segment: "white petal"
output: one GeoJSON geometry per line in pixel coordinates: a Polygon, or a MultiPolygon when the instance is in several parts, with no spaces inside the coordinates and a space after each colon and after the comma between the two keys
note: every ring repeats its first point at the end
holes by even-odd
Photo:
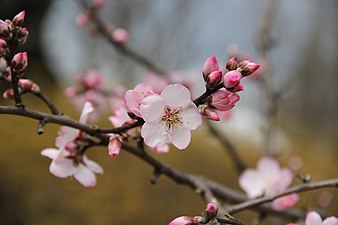
{"type": "Polygon", "coordinates": [[[332,216],[333,217],[329,217],[325,219],[322,225],[338,225],[338,219],[337,218],[332,216]]]}
{"type": "Polygon", "coordinates": [[[104,172],[102,167],[100,165],[93,161],[87,158],[87,156],[83,156],[83,160],[85,164],[88,168],[89,169],[95,173],[102,174],[104,173],[102,172],[104,172]]]}
{"type": "Polygon", "coordinates": [[[292,173],[289,169],[285,168],[280,171],[278,178],[278,182],[275,184],[277,185],[276,189],[277,193],[283,192],[284,191],[289,187],[292,182],[293,178],[293,174],[292,173]]]}
{"type": "Polygon", "coordinates": [[[41,155],[49,158],[52,159],[56,158],[59,152],[59,150],[54,148],[47,148],[41,151],[41,155]]]}
{"type": "Polygon", "coordinates": [[[73,175],[76,169],[74,165],[73,160],[64,158],[63,159],[55,160],[52,161],[49,168],[51,174],[58,177],[63,178],[73,175]]]}
{"type": "Polygon", "coordinates": [[[159,123],[147,123],[147,122],[142,126],[141,131],[141,135],[144,139],[144,141],[148,146],[153,147],[160,146],[169,142],[167,131],[165,126],[161,122],[159,123]]]}
{"type": "Polygon", "coordinates": [[[139,95],[141,100],[143,100],[144,97],[148,96],[153,93],[153,91],[150,85],[145,83],[141,83],[137,85],[134,89],[139,95]]]}
{"type": "Polygon", "coordinates": [[[195,104],[190,104],[187,108],[183,109],[182,115],[183,121],[183,126],[187,127],[191,130],[193,130],[200,126],[202,123],[202,117],[197,108],[195,104]]]}
{"type": "Polygon", "coordinates": [[[94,111],[94,109],[91,103],[89,102],[85,102],[84,106],[83,107],[81,115],[79,121],[81,123],[86,124],[89,116],[89,112],[90,113],[94,111]]]}
{"type": "Polygon", "coordinates": [[[318,213],[313,211],[314,212],[309,212],[307,215],[305,223],[307,224],[305,225],[322,225],[322,220],[319,214],[318,213]]]}
{"type": "Polygon", "coordinates": [[[75,173],[73,174],[74,178],[80,182],[83,186],[88,187],[92,187],[96,185],[96,177],[94,173],[85,166],[83,164],[79,164],[77,168],[76,169],[75,173]]]}
{"type": "Polygon", "coordinates": [[[143,118],[145,122],[151,122],[149,123],[156,122],[160,122],[164,114],[164,109],[165,105],[166,105],[164,100],[161,96],[157,95],[151,95],[145,98],[144,98],[140,106],[140,110],[142,117],[143,118]]]}
{"type": "Polygon", "coordinates": [[[161,95],[165,100],[165,101],[169,106],[174,108],[181,107],[186,108],[191,102],[191,97],[190,92],[187,88],[180,84],[173,84],[165,87],[166,88],[162,91],[161,95]]]}
{"type": "Polygon", "coordinates": [[[171,141],[174,146],[181,150],[187,148],[188,144],[189,145],[191,138],[191,133],[190,129],[182,126],[180,127],[173,127],[172,132],[172,133],[169,137],[171,141]]]}
{"type": "Polygon", "coordinates": [[[168,153],[170,149],[168,145],[169,144],[163,144],[165,145],[161,145],[156,147],[151,147],[152,150],[157,153],[161,154],[168,153]]]}
{"type": "Polygon", "coordinates": [[[270,177],[274,176],[280,172],[280,168],[279,164],[274,158],[270,157],[262,157],[258,163],[257,168],[257,169],[259,172],[261,174],[265,176],[270,177]]]}
{"type": "Polygon", "coordinates": [[[56,139],[56,143],[55,144],[59,149],[63,148],[71,141],[75,140],[77,137],[79,133],[79,130],[74,129],[74,128],[63,126],[60,128],[59,135],[56,139]]]}
{"type": "Polygon", "coordinates": [[[246,169],[241,175],[239,179],[239,184],[242,189],[246,192],[249,198],[254,198],[262,195],[263,193],[264,195],[264,189],[265,185],[260,176],[255,170],[251,169],[246,169]]]}

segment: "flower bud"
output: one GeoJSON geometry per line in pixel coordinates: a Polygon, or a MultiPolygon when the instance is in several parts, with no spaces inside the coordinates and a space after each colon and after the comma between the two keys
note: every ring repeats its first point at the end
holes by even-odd
{"type": "Polygon", "coordinates": [[[11,64],[13,69],[19,72],[23,71],[27,66],[28,64],[28,57],[27,52],[21,52],[19,53],[18,53],[14,56],[12,60],[12,64],[11,64]]]}
{"type": "Polygon", "coordinates": [[[25,43],[28,37],[29,33],[28,28],[20,28],[18,33],[17,42],[21,45],[25,43]]]}
{"type": "Polygon", "coordinates": [[[84,13],[83,14],[79,14],[76,18],[75,21],[77,26],[82,27],[86,25],[88,23],[89,19],[88,14],[84,13]]]}
{"type": "Polygon", "coordinates": [[[207,80],[207,76],[211,73],[215,71],[218,71],[219,70],[219,66],[217,60],[215,56],[212,56],[206,60],[203,66],[203,67],[202,71],[205,82],[207,80]]]}
{"type": "Polygon", "coordinates": [[[5,21],[1,20],[0,21],[0,36],[6,39],[11,35],[10,29],[8,25],[5,21]]]}
{"type": "Polygon", "coordinates": [[[0,57],[5,56],[8,52],[7,44],[6,41],[0,38],[0,57]]]}
{"type": "Polygon", "coordinates": [[[225,88],[232,88],[239,84],[242,77],[241,73],[235,70],[233,70],[228,72],[224,75],[224,79],[223,81],[225,88]]]}
{"type": "Polygon", "coordinates": [[[112,135],[114,136],[111,136],[109,141],[108,148],[108,154],[113,158],[118,156],[119,155],[122,143],[120,137],[116,135],[112,135]]]}
{"type": "Polygon", "coordinates": [[[243,85],[239,84],[237,85],[233,88],[232,92],[239,92],[244,90],[243,85]]]}
{"type": "Polygon", "coordinates": [[[187,216],[181,216],[176,218],[167,225],[197,225],[199,224],[197,220],[193,217],[187,216]]]}
{"type": "Polygon", "coordinates": [[[32,81],[28,79],[19,79],[18,83],[23,90],[30,91],[37,93],[41,92],[40,91],[40,90],[39,86],[32,81]]]}
{"type": "Polygon", "coordinates": [[[260,66],[260,65],[250,60],[245,60],[243,61],[238,64],[239,70],[239,71],[243,76],[247,76],[251,74],[257,70],[260,66]]]}
{"type": "Polygon", "coordinates": [[[7,90],[2,94],[4,95],[2,95],[4,99],[13,99],[14,97],[14,91],[12,88],[7,90]]]}
{"type": "Polygon", "coordinates": [[[97,8],[95,9],[102,7],[106,2],[106,0],[94,0],[92,4],[92,7],[97,8]]]}
{"type": "Polygon", "coordinates": [[[237,57],[233,57],[231,58],[230,58],[226,65],[226,69],[230,71],[232,70],[236,70],[237,68],[237,57]]]}
{"type": "Polygon", "coordinates": [[[206,81],[206,85],[209,89],[213,89],[221,82],[222,78],[222,71],[215,71],[211,73],[207,76],[206,81]]]}
{"type": "Polygon", "coordinates": [[[16,26],[22,26],[24,22],[25,15],[25,11],[23,11],[21,12],[15,16],[12,20],[13,25],[16,26]]]}
{"type": "Polygon", "coordinates": [[[210,218],[215,218],[213,217],[217,216],[218,210],[218,206],[214,203],[209,203],[206,207],[205,211],[206,215],[210,218]]]}
{"type": "Polygon", "coordinates": [[[205,117],[210,120],[216,121],[220,121],[220,118],[216,111],[212,108],[208,106],[204,105],[203,106],[199,106],[199,112],[205,117]]]}
{"type": "Polygon", "coordinates": [[[232,109],[235,105],[235,103],[239,101],[240,98],[238,94],[234,93],[232,93],[223,89],[222,89],[220,90],[219,90],[212,95],[212,100],[210,104],[211,106],[220,111],[226,111],[232,109]]]}
{"type": "Polygon", "coordinates": [[[122,44],[128,41],[129,35],[128,31],[122,28],[116,28],[118,29],[114,29],[111,36],[112,36],[112,39],[116,42],[120,44],[122,44]]]}

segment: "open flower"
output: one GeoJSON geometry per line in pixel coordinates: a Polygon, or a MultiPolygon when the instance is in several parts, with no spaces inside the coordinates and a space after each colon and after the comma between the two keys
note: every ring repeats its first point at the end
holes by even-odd
{"type": "MultiPolygon", "coordinates": [[[[338,225],[338,218],[334,217],[335,216],[329,217],[327,218],[323,221],[320,216],[317,212],[312,211],[307,214],[305,222],[305,225],[338,225]]],[[[290,223],[287,225],[295,225],[297,224],[290,223]]]]}
{"type": "MultiPolygon", "coordinates": [[[[291,183],[293,179],[292,173],[289,169],[285,168],[281,168],[277,161],[271,157],[263,157],[258,163],[257,169],[248,169],[244,171],[241,175],[239,179],[239,183],[241,187],[247,194],[249,198],[255,198],[264,195],[273,195],[278,194],[286,190],[291,183]]],[[[299,199],[298,196],[292,195],[288,195],[277,199],[274,201],[272,206],[276,209],[280,210],[291,207],[296,204],[299,199]]]]}
{"type": "Polygon", "coordinates": [[[126,92],[124,97],[125,103],[129,110],[137,116],[139,117],[143,117],[142,116],[140,112],[140,105],[144,98],[155,93],[153,91],[151,87],[151,86],[145,83],[142,83],[138,85],[132,90],[129,90],[126,92]]]}
{"type": "Polygon", "coordinates": [[[191,96],[189,90],[181,84],[174,84],[173,85],[169,85],[162,91],[161,95],[151,95],[143,99],[140,106],[140,113],[145,122],[141,129],[141,134],[146,144],[151,147],[163,146],[164,144],[171,143],[179,149],[185,149],[190,142],[191,136],[191,130],[195,130],[202,122],[202,118],[195,104],[191,100],[191,96]]]}
{"type": "MultiPolygon", "coordinates": [[[[72,176],[82,184],[83,186],[88,187],[95,186],[96,180],[95,173],[103,174],[103,169],[98,164],[93,161],[88,159],[85,155],[78,151],[80,145],[77,141],[82,139],[82,132],[73,128],[62,126],[59,135],[56,140],[56,145],[58,149],[53,148],[49,148],[42,150],[41,155],[45,156],[52,159],[49,170],[53,175],[60,178],[64,178],[72,176]]],[[[80,118],[80,123],[86,123],[89,115],[93,110],[92,103],[86,102],[83,108],[80,118]]]]}

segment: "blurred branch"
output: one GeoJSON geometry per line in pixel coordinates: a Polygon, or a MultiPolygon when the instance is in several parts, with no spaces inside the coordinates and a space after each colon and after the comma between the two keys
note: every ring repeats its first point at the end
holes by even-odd
{"type": "Polygon", "coordinates": [[[111,34],[107,31],[106,26],[102,20],[99,17],[94,10],[90,10],[90,8],[88,4],[87,4],[85,0],[77,0],[77,1],[83,8],[85,10],[89,12],[88,16],[89,16],[90,20],[97,29],[100,34],[114,47],[121,53],[126,56],[130,58],[140,65],[145,67],[151,71],[155,72],[157,74],[166,74],[166,71],[163,70],[157,66],[152,62],[148,59],[129,48],[125,45],[117,42],[113,40],[111,34]]]}
{"type": "Polygon", "coordinates": [[[28,92],[31,94],[37,97],[41,100],[47,105],[50,110],[52,114],[57,115],[59,114],[59,111],[58,110],[52,101],[45,95],[41,92],[28,92]]]}
{"type": "Polygon", "coordinates": [[[244,171],[246,167],[243,162],[238,152],[238,150],[234,145],[226,136],[221,134],[214,128],[210,122],[211,121],[206,121],[206,123],[213,137],[217,138],[218,140],[222,145],[225,150],[227,150],[227,151],[229,155],[232,160],[231,160],[234,164],[236,168],[238,173],[240,174],[244,171]]]}
{"type": "Polygon", "coordinates": [[[289,189],[281,193],[276,195],[263,197],[247,201],[234,206],[230,208],[226,211],[227,213],[232,214],[237,213],[246,209],[250,209],[251,208],[256,207],[265,203],[271,202],[276,199],[293,193],[298,193],[310,191],[318,189],[327,188],[329,187],[338,188],[338,179],[333,179],[329,180],[321,181],[309,183],[304,183],[302,184],[289,189]]]}

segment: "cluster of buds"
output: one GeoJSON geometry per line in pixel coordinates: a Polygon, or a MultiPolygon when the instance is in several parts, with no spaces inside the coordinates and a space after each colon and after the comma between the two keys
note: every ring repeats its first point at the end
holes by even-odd
{"type": "Polygon", "coordinates": [[[27,39],[29,33],[27,28],[23,27],[22,28],[24,21],[25,15],[25,11],[23,11],[18,14],[11,20],[0,20],[0,38],[17,46],[25,43],[27,39]]]}
{"type": "Polygon", "coordinates": [[[209,203],[206,207],[205,212],[202,217],[200,216],[193,216],[195,217],[189,216],[181,216],[176,218],[168,224],[171,225],[190,225],[209,224],[218,224],[216,216],[217,216],[218,211],[218,207],[217,205],[213,203],[209,203]]]}
{"type": "MultiPolygon", "coordinates": [[[[19,79],[18,82],[20,95],[21,94],[25,92],[32,92],[37,94],[41,93],[40,87],[35,83],[31,80],[27,79],[19,79]]],[[[13,99],[14,97],[14,91],[11,87],[10,89],[8,89],[2,94],[3,98],[8,100],[9,99],[13,99]]]]}
{"type": "Polygon", "coordinates": [[[240,98],[236,92],[242,91],[243,87],[240,83],[241,79],[246,76],[250,75],[258,69],[260,65],[250,60],[244,60],[238,63],[237,57],[233,57],[227,62],[226,66],[226,70],[224,76],[222,71],[219,68],[218,62],[215,56],[212,56],[205,61],[203,68],[202,73],[207,89],[212,90],[216,88],[223,80],[223,84],[224,88],[218,90],[213,94],[206,99],[205,104],[199,106],[200,113],[211,120],[219,121],[221,119],[216,111],[227,111],[233,108],[240,98]]]}

